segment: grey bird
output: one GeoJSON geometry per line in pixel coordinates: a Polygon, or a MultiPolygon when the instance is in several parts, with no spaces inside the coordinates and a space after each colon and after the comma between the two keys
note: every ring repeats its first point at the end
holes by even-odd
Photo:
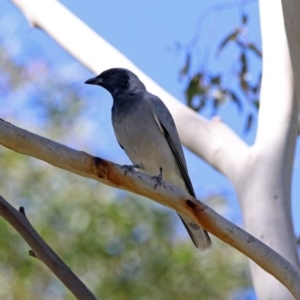
{"type": "MultiPolygon", "coordinates": [[[[186,163],[181,144],[175,124],[170,112],[162,101],[156,96],[148,92],[143,84],[136,75],[127,69],[118,68],[114,68],[105,71],[96,77],[90,79],[85,82],[87,84],[98,85],[109,91],[113,98],[112,115],[112,123],[117,140],[135,166],[149,175],[166,181],[189,193],[191,195],[195,197],[195,193],[190,179],[188,173],[186,163]]],[[[208,233],[188,218],[179,214],[180,217],[196,247],[204,251],[212,245],[208,233]]]]}

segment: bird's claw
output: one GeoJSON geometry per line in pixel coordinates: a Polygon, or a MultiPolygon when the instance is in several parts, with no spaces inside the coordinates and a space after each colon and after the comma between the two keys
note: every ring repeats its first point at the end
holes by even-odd
{"type": "Polygon", "coordinates": [[[163,170],[160,166],[160,171],[159,175],[155,176],[152,177],[152,180],[156,180],[156,182],[154,186],[154,189],[156,189],[157,185],[160,185],[161,187],[162,182],[161,184],[163,177],[162,173],[163,171],[163,170]]]}
{"type": "Polygon", "coordinates": [[[125,169],[124,175],[125,175],[129,172],[131,172],[135,169],[137,169],[141,168],[140,165],[136,164],[137,165],[124,165],[120,168],[123,169],[125,169]]]}

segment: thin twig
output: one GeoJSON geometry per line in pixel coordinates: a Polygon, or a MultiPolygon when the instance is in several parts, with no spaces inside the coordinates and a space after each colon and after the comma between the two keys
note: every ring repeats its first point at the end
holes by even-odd
{"type": "Polygon", "coordinates": [[[9,204],[4,198],[0,196],[0,215],[19,233],[32,249],[29,251],[29,255],[37,258],[45,264],[62,282],[77,299],[82,300],[98,300],[85,285],[47,244],[36,231],[26,217],[24,208],[20,207],[19,211],[9,204]]]}

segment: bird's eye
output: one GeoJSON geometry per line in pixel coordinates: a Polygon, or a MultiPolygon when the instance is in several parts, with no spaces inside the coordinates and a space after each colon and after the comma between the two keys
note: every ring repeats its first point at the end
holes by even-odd
{"type": "Polygon", "coordinates": [[[115,73],[116,72],[112,70],[110,71],[109,71],[108,75],[111,76],[113,76],[115,73]]]}

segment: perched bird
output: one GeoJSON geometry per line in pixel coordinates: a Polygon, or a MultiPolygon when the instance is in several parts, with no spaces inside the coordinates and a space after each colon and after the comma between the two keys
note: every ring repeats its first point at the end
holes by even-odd
{"type": "MultiPolygon", "coordinates": [[[[168,109],[160,99],[147,91],[144,85],[135,74],[126,69],[118,68],[114,68],[105,71],[96,77],[90,79],[85,82],[87,84],[98,85],[109,91],[113,98],[112,115],[112,123],[117,140],[135,166],[149,175],[161,178],[183,190],[195,197],[195,193],[191,182],[188,173],[185,159],[180,141],[174,121],[168,109]]],[[[202,250],[209,248],[211,243],[208,233],[188,218],[179,214],[181,219],[196,247],[202,250]]]]}

